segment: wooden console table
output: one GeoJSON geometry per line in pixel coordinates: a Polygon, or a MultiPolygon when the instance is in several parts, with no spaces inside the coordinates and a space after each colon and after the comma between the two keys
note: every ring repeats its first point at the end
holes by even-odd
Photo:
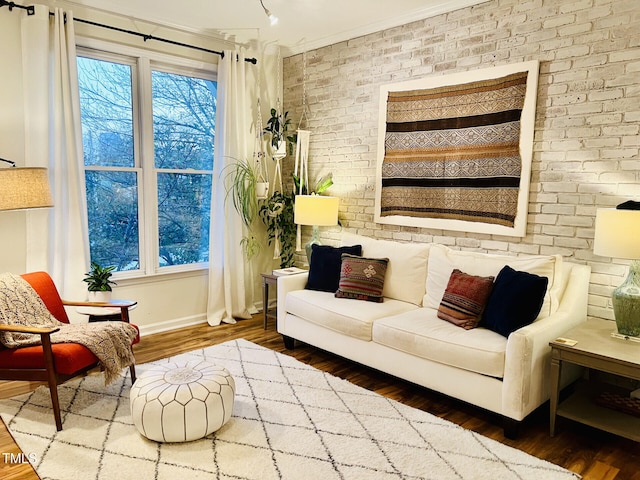
{"type": "MultiPolygon", "coordinates": [[[[592,319],[565,333],[561,337],[577,341],[574,347],[557,339],[551,342],[551,371],[550,432],[552,437],[555,432],[555,421],[557,415],[640,442],[640,417],[597,405],[594,399],[605,390],[616,392],[616,386],[592,381],[587,381],[577,387],[575,393],[559,404],[560,377],[563,363],[567,362],[587,368],[640,381],[640,342],[611,337],[611,333],[616,329],[615,322],[596,319],[592,319]]],[[[622,394],[629,395],[628,390],[622,394]]]]}

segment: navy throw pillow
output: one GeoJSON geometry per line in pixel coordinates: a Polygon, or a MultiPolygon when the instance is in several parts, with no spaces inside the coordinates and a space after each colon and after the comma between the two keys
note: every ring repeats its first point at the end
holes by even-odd
{"type": "Polygon", "coordinates": [[[308,278],[306,289],[322,291],[334,293],[338,290],[340,277],[341,263],[341,255],[345,253],[358,256],[362,256],[362,246],[360,245],[337,247],[313,244],[310,262],[308,278]]]}
{"type": "Polygon", "coordinates": [[[541,310],[548,284],[548,278],[525,272],[515,270],[507,265],[501,270],[497,276],[482,317],[482,326],[502,335],[508,337],[510,333],[533,322],[541,310]]]}

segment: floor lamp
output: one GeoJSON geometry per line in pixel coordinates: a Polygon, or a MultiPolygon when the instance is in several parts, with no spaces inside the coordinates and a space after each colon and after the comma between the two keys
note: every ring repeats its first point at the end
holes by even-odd
{"type": "Polygon", "coordinates": [[[307,260],[310,263],[312,244],[321,244],[318,233],[318,226],[333,226],[338,224],[338,213],[339,201],[338,197],[323,196],[317,195],[296,195],[294,207],[294,223],[313,227],[312,237],[309,242],[305,245],[307,260]]]}
{"type": "Polygon", "coordinates": [[[1,158],[0,161],[10,164],[9,168],[0,168],[0,211],[52,207],[53,203],[48,178],[47,169],[35,167],[15,167],[15,162],[1,158]]]}
{"type": "Polygon", "coordinates": [[[594,254],[599,255],[632,260],[626,280],[612,292],[612,301],[618,334],[613,336],[631,337],[640,340],[640,327],[640,210],[633,210],[617,208],[609,208],[607,209],[598,209],[596,213],[594,244],[594,254]]]}

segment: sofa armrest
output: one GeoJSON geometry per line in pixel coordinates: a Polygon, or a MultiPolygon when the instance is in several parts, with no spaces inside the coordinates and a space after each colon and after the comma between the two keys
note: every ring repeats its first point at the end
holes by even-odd
{"type": "Polygon", "coordinates": [[[282,325],[286,314],[285,306],[286,302],[286,295],[292,291],[304,289],[307,283],[308,276],[308,272],[296,274],[280,276],[277,280],[277,325],[282,325]]]}
{"type": "Polygon", "coordinates": [[[558,309],[555,313],[517,330],[509,336],[506,349],[503,396],[503,412],[505,416],[520,420],[548,399],[550,395],[550,350],[549,342],[583,322],[587,319],[588,292],[590,272],[590,267],[576,264],[571,270],[568,283],[558,309]]]}

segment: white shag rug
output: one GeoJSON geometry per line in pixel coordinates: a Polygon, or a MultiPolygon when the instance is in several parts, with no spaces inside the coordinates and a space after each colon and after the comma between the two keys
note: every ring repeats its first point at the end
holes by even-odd
{"type": "MultiPolygon", "coordinates": [[[[566,480],[580,478],[577,474],[480,435],[425,412],[403,405],[278,353],[244,340],[236,340],[179,355],[180,360],[205,360],[227,367],[236,381],[236,395],[232,419],[218,431],[201,440],[185,443],[164,444],[150,441],[140,435],[132,423],[129,406],[130,379],[124,377],[105,388],[102,375],[91,375],[59,386],[64,429],[56,433],[48,390],[42,386],[34,392],[0,402],[1,416],[13,436],[42,479],[65,480],[76,478],[110,480],[275,479],[309,480],[464,479],[566,480]]],[[[177,356],[153,363],[175,362],[177,356]]],[[[136,367],[141,374],[149,363],[136,367]]]]}

